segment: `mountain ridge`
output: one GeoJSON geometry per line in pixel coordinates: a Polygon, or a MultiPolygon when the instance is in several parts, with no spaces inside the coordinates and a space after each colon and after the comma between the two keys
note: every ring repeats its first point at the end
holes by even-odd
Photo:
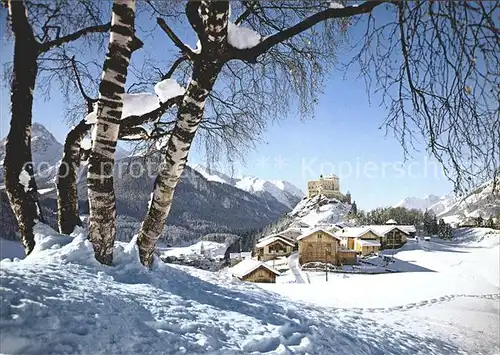
{"type": "MultiPolygon", "coordinates": [[[[246,191],[229,184],[216,183],[205,178],[202,174],[187,166],[180,180],[174,195],[174,201],[161,238],[166,243],[180,245],[189,244],[207,234],[214,233],[246,233],[259,230],[276,221],[291,209],[267,193],[257,194],[246,191]]],[[[155,168],[160,160],[158,155],[150,157],[146,164],[152,165],[152,171],[148,168],[138,174],[132,174],[133,168],[142,164],[131,164],[138,161],[143,162],[144,157],[129,157],[118,160],[121,169],[114,169],[128,172],[115,178],[115,187],[117,199],[118,227],[118,240],[129,240],[138,231],[147,208],[156,172],[155,168]]],[[[55,187],[57,165],[61,158],[63,147],[43,125],[35,124],[32,137],[35,142],[33,154],[35,164],[44,161],[52,162],[35,176],[39,189],[42,208],[49,217],[52,227],[56,227],[57,195],[55,187]]],[[[1,202],[0,226],[4,226],[3,231],[9,231],[10,237],[18,228],[5,195],[5,190],[1,190],[1,202]]],[[[88,212],[87,190],[85,180],[87,165],[83,164],[78,173],[80,178],[78,184],[80,213],[84,217],[88,212]]],[[[1,150],[0,159],[3,159],[4,149],[1,150]]]]}
{"type": "Polygon", "coordinates": [[[191,167],[202,175],[208,180],[220,183],[225,183],[236,187],[240,189],[262,197],[269,200],[273,198],[291,209],[295,207],[296,205],[305,195],[299,188],[287,181],[283,180],[266,180],[253,176],[245,176],[231,177],[214,169],[198,164],[191,165],[191,167]]]}

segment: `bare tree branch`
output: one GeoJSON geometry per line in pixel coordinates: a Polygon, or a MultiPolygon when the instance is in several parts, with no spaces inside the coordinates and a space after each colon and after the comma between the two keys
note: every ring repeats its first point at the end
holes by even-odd
{"type": "Polygon", "coordinates": [[[186,55],[189,59],[193,59],[196,55],[187,45],[182,42],[179,38],[173,31],[166,23],[162,18],[157,18],[157,23],[172,41],[181,51],[184,55],[186,55]]]}
{"type": "Polygon", "coordinates": [[[111,23],[99,25],[94,26],[90,26],[68,35],[61,37],[57,38],[54,40],[47,42],[39,44],[39,52],[41,53],[46,52],[52,48],[56,47],[61,45],[78,39],[81,37],[91,33],[103,33],[109,31],[111,23]]]}
{"type": "Polygon", "coordinates": [[[289,39],[309,29],[319,23],[328,19],[349,17],[357,15],[371,12],[374,8],[387,1],[381,0],[374,1],[367,1],[358,6],[350,6],[338,9],[336,8],[330,8],[317,13],[290,27],[282,31],[270,36],[255,46],[247,49],[238,49],[234,48],[230,53],[230,59],[239,59],[247,61],[251,63],[255,63],[258,57],[267,51],[272,47],[289,39]]]}

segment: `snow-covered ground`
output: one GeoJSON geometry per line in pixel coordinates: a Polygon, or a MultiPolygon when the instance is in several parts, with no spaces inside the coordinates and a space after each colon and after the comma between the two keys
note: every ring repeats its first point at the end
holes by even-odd
{"type": "Polygon", "coordinates": [[[200,241],[190,246],[184,247],[165,248],[161,250],[161,256],[164,257],[171,256],[176,257],[199,256],[203,255],[207,257],[216,258],[223,258],[227,248],[226,244],[209,241],[200,241]]]}
{"type": "Polygon", "coordinates": [[[318,195],[311,198],[305,198],[301,200],[289,214],[290,216],[295,217],[296,222],[303,223],[312,227],[325,223],[337,223],[343,220],[344,217],[348,214],[351,209],[351,205],[347,203],[343,203],[335,199],[329,199],[322,195],[318,195]]]}
{"type": "Polygon", "coordinates": [[[144,269],[138,262],[138,252],[134,243],[117,243],[113,267],[102,266],[94,260],[92,247],[82,234],[69,238],[44,228],[37,230],[37,250],[21,261],[2,260],[1,269],[0,352],[10,354],[59,354],[64,353],[95,354],[136,354],[151,353],[174,354],[242,354],[253,353],[290,354],[440,354],[480,353],[494,354],[499,352],[498,332],[499,328],[498,235],[491,234],[478,242],[466,242],[456,245],[425,242],[410,244],[394,256],[432,271],[376,275],[342,275],[328,283],[304,284],[252,284],[234,280],[227,271],[211,272],[180,266],[167,265],[157,261],[151,271],[144,269]]]}

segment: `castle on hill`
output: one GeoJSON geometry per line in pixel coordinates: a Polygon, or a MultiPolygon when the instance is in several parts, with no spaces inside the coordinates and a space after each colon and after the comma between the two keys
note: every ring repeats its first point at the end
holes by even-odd
{"type": "Polygon", "coordinates": [[[340,191],[339,177],[333,174],[325,177],[321,174],[318,180],[308,180],[308,197],[311,198],[315,196],[320,194],[325,196],[329,198],[334,198],[339,200],[343,202],[351,203],[351,195],[348,191],[344,196],[340,191]]]}

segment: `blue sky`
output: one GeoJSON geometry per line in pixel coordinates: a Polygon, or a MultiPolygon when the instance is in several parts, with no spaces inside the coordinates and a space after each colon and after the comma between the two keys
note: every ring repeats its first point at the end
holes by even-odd
{"type": "MultiPolygon", "coordinates": [[[[286,119],[270,126],[261,138],[263,142],[258,144],[254,150],[245,155],[245,163],[236,163],[233,168],[236,174],[254,175],[264,179],[277,179],[288,180],[305,191],[307,180],[316,178],[321,174],[335,173],[340,176],[341,191],[349,190],[359,207],[366,209],[391,205],[408,196],[424,196],[428,194],[444,195],[452,190],[452,185],[446,179],[437,163],[428,156],[423,145],[417,145],[420,151],[414,151],[405,163],[403,150],[390,131],[386,138],[385,129],[379,129],[386,115],[386,109],[378,106],[376,97],[369,106],[365,85],[362,80],[354,80],[355,73],[344,80],[342,71],[332,71],[325,83],[324,93],[320,96],[314,118],[302,120],[297,116],[291,115],[286,119]]],[[[34,121],[44,124],[61,143],[70,127],[64,117],[65,104],[59,92],[55,89],[49,100],[36,96],[34,107],[34,121]]],[[[0,137],[7,136],[10,115],[9,91],[2,73],[2,85],[0,95],[0,137]]],[[[5,28],[5,19],[2,15],[0,26],[2,33],[1,59],[2,65],[12,58],[12,47],[6,42],[3,32],[5,28]]],[[[203,153],[195,150],[190,153],[190,163],[203,163],[203,153]]],[[[220,168],[226,173],[231,169],[223,164],[220,168]]],[[[154,49],[168,52],[169,48],[154,49]]]]}

